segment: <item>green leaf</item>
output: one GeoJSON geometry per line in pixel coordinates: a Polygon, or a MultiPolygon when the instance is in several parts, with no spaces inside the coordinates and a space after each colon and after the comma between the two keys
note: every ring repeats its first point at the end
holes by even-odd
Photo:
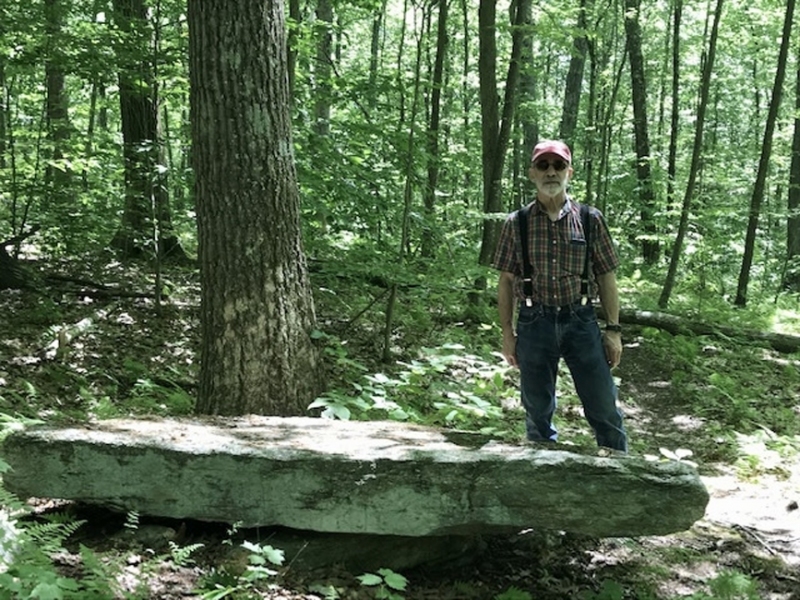
{"type": "Polygon", "coordinates": [[[31,591],[30,598],[35,598],[41,600],[59,600],[63,599],[63,594],[60,586],[56,583],[45,583],[43,582],[38,585],[31,591]]]}
{"type": "Polygon", "coordinates": [[[383,584],[383,579],[379,576],[375,574],[370,573],[366,573],[357,577],[361,584],[367,586],[377,586],[383,584]]]}
{"type": "Polygon", "coordinates": [[[283,550],[275,548],[271,546],[265,546],[262,550],[262,554],[273,564],[278,566],[283,565],[285,558],[285,554],[283,550]]]}
{"type": "Polygon", "coordinates": [[[395,590],[405,590],[408,582],[407,578],[402,575],[392,571],[389,569],[379,569],[378,571],[383,577],[386,585],[395,590]]]}

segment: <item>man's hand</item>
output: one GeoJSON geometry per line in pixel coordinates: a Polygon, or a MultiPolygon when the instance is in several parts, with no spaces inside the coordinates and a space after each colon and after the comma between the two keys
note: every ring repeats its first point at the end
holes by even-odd
{"type": "Polygon", "coordinates": [[[603,343],[608,364],[612,369],[619,365],[622,352],[622,347],[621,332],[605,331],[603,337],[603,343]]]}
{"type": "Polygon", "coordinates": [[[504,331],[503,336],[503,342],[502,353],[508,364],[513,367],[518,367],[516,356],[516,348],[517,338],[512,329],[508,331],[504,331]]]}

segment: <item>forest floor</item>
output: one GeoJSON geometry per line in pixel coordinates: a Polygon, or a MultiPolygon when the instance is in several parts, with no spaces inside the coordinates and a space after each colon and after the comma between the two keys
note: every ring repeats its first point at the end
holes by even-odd
{"type": "MultiPolygon", "coordinates": [[[[80,572],[77,541],[120,565],[119,586],[138,597],[165,600],[194,597],[266,598],[292,600],[330,598],[388,598],[414,600],[519,600],[594,599],[755,598],[767,600],[800,600],[800,436],[779,439],[767,428],[737,437],[737,448],[715,437],[707,421],[693,414],[681,390],[675,388],[669,362],[632,328],[628,328],[622,365],[616,371],[633,454],[656,453],[661,449],[691,448],[711,497],[705,517],[685,532],[659,537],[588,539],[559,534],[524,534],[487,539],[482,549],[466,560],[403,572],[409,581],[407,589],[394,595],[361,585],[353,574],[336,567],[307,573],[279,567],[268,590],[235,589],[236,579],[221,582],[214,597],[207,578],[231,550],[231,533],[224,528],[196,523],[149,522],[143,516],[135,528],[121,516],[73,506],[76,515],[86,520],[69,551],[55,558],[63,573],[80,572]],[[181,544],[204,544],[185,565],[175,565],[174,554],[151,541],[181,531],[181,544]],[[204,584],[205,596],[195,591],[204,584]]],[[[190,363],[197,327],[196,301],[179,307],[178,297],[159,320],[152,316],[152,306],[140,299],[94,300],[58,309],[59,322],[76,324],[90,315],[95,321],[83,331],[76,331],[68,356],[56,358],[47,342],[58,337],[51,313],[54,305],[33,298],[29,292],[0,291],[0,314],[16,316],[0,319],[0,413],[36,416],[79,414],[91,388],[95,413],[101,414],[109,398],[96,397],[97,380],[113,380],[116,388],[136,391],[136,383],[122,377],[121,362],[133,373],[159,350],[168,349],[173,360],[190,363]],[[52,368],[60,362],[86,376],[74,408],[64,393],[66,367],[52,368]],[[193,316],[179,316],[180,311],[192,306],[193,316]],[[123,347],[133,353],[123,360],[119,354],[123,347]]],[[[798,357],[763,350],[763,360],[796,372],[800,367],[798,357]]],[[[736,352],[735,342],[720,341],[708,346],[698,360],[710,359],[719,352],[736,352]]],[[[565,437],[585,427],[581,419],[570,418],[562,432],[565,437]]],[[[53,503],[38,503],[37,510],[49,510],[53,503]]],[[[696,390],[708,383],[696,381],[696,390]]]]}

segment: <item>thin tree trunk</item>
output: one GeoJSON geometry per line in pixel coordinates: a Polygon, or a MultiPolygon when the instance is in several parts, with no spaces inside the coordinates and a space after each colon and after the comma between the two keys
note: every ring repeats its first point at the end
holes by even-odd
{"type": "Polygon", "coordinates": [[[370,50],[369,77],[369,105],[370,109],[375,109],[377,98],[378,72],[380,61],[381,38],[383,31],[383,20],[386,10],[387,0],[383,0],[381,8],[374,13],[372,19],[372,26],[370,50]]]}
{"type": "MultiPolygon", "coordinates": [[[[600,164],[597,170],[597,205],[601,211],[606,212],[606,203],[608,184],[609,157],[612,138],[613,118],[616,111],[617,100],[621,86],[625,64],[624,59],[620,59],[611,86],[611,91],[605,93],[598,104],[599,110],[603,112],[596,120],[600,129],[600,149],[596,152],[600,157],[600,164]]],[[[602,62],[605,64],[611,62],[609,57],[602,62]]]]}
{"type": "Polygon", "coordinates": [[[673,0],[674,4],[673,9],[672,61],[671,95],[672,101],[670,120],[670,137],[668,155],[667,178],[667,198],[668,206],[671,210],[675,204],[675,183],[677,171],[677,143],[679,130],[680,102],[679,90],[680,86],[680,29],[682,17],[682,0],[673,0]]]}
{"type": "MultiPolygon", "coordinates": [[[[520,154],[519,166],[520,174],[518,184],[515,188],[515,193],[507,207],[509,211],[526,204],[532,185],[527,177],[527,173],[530,154],[539,137],[538,117],[535,103],[536,85],[534,52],[532,35],[526,34],[523,38],[520,58],[521,62],[519,85],[519,106],[517,112],[517,122],[521,124],[522,132],[522,148],[520,154]]],[[[527,13],[521,15],[523,27],[530,31],[532,27],[532,3],[527,4],[527,13]]]]}
{"type": "Polygon", "coordinates": [[[314,71],[316,83],[314,93],[315,102],[314,107],[314,130],[317,135],[323,137],[328,135],[330,131],[331,104],[332,50],[333,39],[332,35],[333,21],[333,8],[331,0],[318,0],[316,12],[318,22],[317,27],[317,51],[314,71]]]}
{"type": "MultiPolygon", "coordinates": [[[[120,62],[119,81],[120,113],[122,125],[126,188],[123,213],[120,226],[110,244],[114,248],[120,251],[123,257],[132,258],[143,256],[153,237],[153,203],[168,211],[168,200],[158,196],[169,192],[160,184],[159,118],[155,69],[156,59],[152,54],[153,32],[148,21],[148,9],[143,0],[113,0],[114,18],[116,24],[124,34],[124,40],[117,48],[117,55],[120,62]]],[[[156,247],[153,251],[158,255],[163,249],[156,247]]]]}
{"type": "MultiPolygon", "coordinates": [[[[460,6],[462,14],[462,28],[461,32],[462,44],[461,87],[462,132],[463,136],[461,142],[465,148],[469,147],[472,139],[470,133],[471,129],[470,112],[470,77],[472,70],[470,48],[469,5],[467,0],[461,0],[460,6]]],[[[469,192],[472,188],[472,183],[474,175],[470,167],[464,169],[461,188],[464,208],[473,208],[472,200],[475,196],[476,203],[474,207],[479,210],[482,208],[482,199],[478,196],[469,192]]]]}
{"type": "Polygon", "coordinates": [[[289,0],[289,18],[291,22],[288,29],[287,40],[287,72],[290,100],[293,104],[295,93],[296,67],[298,52],[298,30],[302,18],[300,6],[300,0],[289,0]]]}
{"type": "MultiPolygon", "coordinates": [[[[496,24],[496,0],[481,0],[479,11],[480,60],[479,65],[482,129],[482,147],[484,212],[486,216],[503,212],[502,193],[502,176],[517,99],[522,50],[526,33],[523,27],[526,16],[530,10],[531,0],[518,0],[512,19],[512,52],[505,84],[505,92],[501,117],[499,113],[499,100],[497,96],[497,82],[495,73],[497,58],[495,34],[496,24]]],[[[489,265],[493,257],[502,224],[498,219],[484,218],[482,242],[479,259],[480,264],[489,265]]]]}
{"type": "Polygon", "coordinates": [[[580,4],[575,36],[573,40],[573,48],[565,87],[562,114],[559,130],[560,138],[572,148],[575,143],[575,132],[577,125],[585,62],[588,48],[587,13],[587,4],[590,0],[580,0],[580,4]]]}
{"type": "Polygon", "coordinates": [[[71,187],[71,171],[64,162],[66,145],[70,137],[70,128],[68,110],[68,100],[65,87],[65,59],[62,52],[63,42],[61,32],[65,6],[61,0],[46,0],[45,4],[46,26],[48,38],[48,56],[45,64],[47,137],[49,144],[47,155],[49,160],[45,169],[45,180],[48,186],[51,199],[60,209],[63,218],[74,212],[71,187]]]}
{"type": "Polygon", "coordinates": [[[637,160],[637,177],[639,188],[640,216],[644,235],[642,241],[642,255],[647,264],[654,264],[659,259],[659,244],[657,238],[657,229],[654,218],[656,210],[655,199],[651,170],[651,154],[648,130],[646,82],[642,49],[642,36],[640,22],[640,0],[625,0],[626,11],[625,22],[628,55],[630,61],[635,141],[637,160]]]}
{"type": "Polygon", "coordinates": [[[717,0],[713,24],[706,61],[704,62],[700,90],[700,96],[695,124],[695,133],[689,177],[684,196],[676,240],[673,246],[668,273],[658,303],[661,308],[666,308],[673,290],[678,267],[683,251],[683,243],[688,227],[692,201],[694,193],[703,152],[703,140],[705,119],[708,103],[711,80],[716,51],[716,47],[724,0],[717,0]]]}
{"type": "MultiPolygon", "coordinates": [[[[401,238],[398,250],[397,261],[401,267],[406,263],[410,236],[410,218],[412,209],[414,176],[415,126],[419,104],[421,77],[421,69],[424,35],[420,35],[418,40],[411,111],[408,127],[405,180],[403,198],[403,207],[401,233],[401,238]]],[[[391,339],[394,326],[394,316],[398,291],[397,281],[393,281],[390,288],[390,293],[386,309],[382,358],[384,362],[389,362],[392,356],[391,345],[391,339]]]]}
{"type": "Polygon", "coordinates": [[[743,259],[739,277],[735,302],[735,306],[745,306],[747,301],[747,292],[751,268],[754,256],[755,242],[761,210],[761,205],[766,188],[766,182],[772,148],[774,132],[782,96],[783,84],[786,72],[795,4],[795,0],[787,0],[787,6],[775,78],[767,117],[758,170],[751,199],[747,232],[743,259]]]}
{"type": "Polygon", "coordinates": [[[192,141],[201,271],[201,359],[198,413],[228,415],[257,414],[278,415],[302,415],[321,389],[321,372],[311,335],[315,327],[314,307],[300,235],[299,193],[295,168],[285,46],[286,37],[283,0],[259,4],[248,0],[190,0],[188,6],[192,141]]]}
{"type": "Polygon", "coordinates": [[[784,278],[784,287],[790,291],[800,292],[800,56],[798,56],[795,95],[795,112],[788,198],[787,243],[786,263],[787,267],[786,274],[784,278]]]}
{"type": "Polygon", "coordinates": [[[437,31],[436,55],[432,80],[430,118],[427,135],[427,185],[424,196],[425,221],[421,252],[423,257],[429,258],[434,255],[434,249],[438,243],[433,234],[436,228],[434,224],[435,218],[435,203],[439,177],[439,150],[441,103],[444,67],[448,49],[448,10],[449,0],[440,0],[439,5],[439,13],[437,31]]]}
{"type": "MultiPolygon", "coordinates": [[[[6,169],[6,155],[8,147],[7,136],[8,110],[6,90],[5,63],[5,58],[0,55],[0,169],[6,169]]],[[[0,35],[2,31],[0,28],[0,35]]]]}

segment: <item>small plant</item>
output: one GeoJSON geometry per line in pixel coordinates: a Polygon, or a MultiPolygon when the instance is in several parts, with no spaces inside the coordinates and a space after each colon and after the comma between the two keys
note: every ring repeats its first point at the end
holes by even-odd
{"type": "Polygon", "coordinates": [[[760,597],[756,583],[750,576],[735,570],[724,570],[708,583],[711,594],[700,592],[689,597],[689,600],[759,600],[760,597]]]}
{"type": "Polygon", "coordinates": [[[178,567],[181,567],[193,564],[194,560],[191,555],[204,546],[202,543],[198,543],[185,546],[181,546],[171,541],[169,542],[170,552],[170,557],[174,565],[178,567]]]}
{"type": "MultiPolygon", "coordinates": [[[[322,409],[321,417],[343,420],[383,418],[401,421],[424,422],[429,424],[466,429],[484,429],[502,421],[503,413],[499,399],[517,395],[516,389],[505,381],[506,367],[465,352],[463,346],[456,344],[446,344],[436,348],[422,348],[420,357],[411,361],[398,363],[402,368],[393,374],[375,373],[364,375],[362,382],[352,384],[353,391],[332,390],[314,401],[308,409],[322,409]]],[[[495,426],[492,430],[503,431],[495,426]]]]}
{"type": "Polygon", "coordinates": [[[688,459],[693,455],[693,451],[683,448],[677,448],[674,451],[664,447],[659,448],[660,457],[648,454],[644,456],[646,460],[652,461],[665,460],[685,463],[695,468],[699,467],[697,463],[688,459]]]}
{"type": "Polygon", "coordinates": [[[500,594],[496,595],[493,600],[533,600],[533,596],[528,592],[527,592],[513,586],[500,594]]]}
{"type": "Polygon", "coordinates": [[[394,592],[405,591],[408,582],[407,578],[389,569],[378,569],[377,574],[373,573],[366,573],[357,577],[362,586],[370,587],[376,589],[375,598],[382,600],[403,600],[403,596],[394,592]]]}
{"type": "Polygon", "coordinates": [[[268,545],[260,545],[245,541],[241,546],[249,552],[248,565],[243,573],[237,576],[233,575],[223,568],[219,569],[213,569],[203,581],[201,587],[198,592],[203,600],[217,600],[241,594],[247,596],[258,591],[260,583],[276,575],[277,571],[267,565],[281,566],[285,559],[283,551],[268,545]]]}

